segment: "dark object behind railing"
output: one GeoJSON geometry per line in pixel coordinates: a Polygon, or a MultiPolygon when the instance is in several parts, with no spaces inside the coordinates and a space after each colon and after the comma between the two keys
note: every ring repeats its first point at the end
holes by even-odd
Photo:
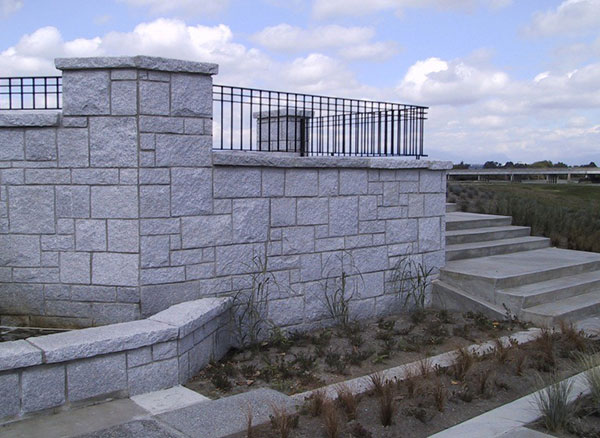
{"type": "Polygon", "coordinates": [[[18,77],[12,78],[4,77],[0,77],[0,110],[22,110],[45,109],[60,109],[62,106],[62,77],[58,76],[51,76],[47,77],[18,77]]]}
{"type": "Polygon", "coordinates": [[[291,152],[307,156],[323,155],[328,156],[411,156],[418,158],[424,156],[423,145],[423,127],[428,107],[391,103],[273,91],[218,85],[213,85],[213,145],[214,149],[291,152]]]}

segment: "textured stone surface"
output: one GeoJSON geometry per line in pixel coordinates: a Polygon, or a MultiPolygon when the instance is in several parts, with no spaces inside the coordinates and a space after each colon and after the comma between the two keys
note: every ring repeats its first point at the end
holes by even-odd
{"type": "Polygon", "coordinates": [[[106,251],[107,246],[106,235],[106,222],[103,220],[76,220],[75,224],[76,248],[77,251],[106,251]]]}
{"type": "Polygon", "coordinates": [[[110,113],[109,78],[109,73],[106,71],[81,71],[73,72],[65,71],[63,74],[63,115],[106,115],[110,113]]]}
{"type": "Polygon", "coordinates": [[[61,362],[142,347],[148,345],[171,340],[177,338],[178,328],[152,320],[135,321],[85,329],[56,334],[37,337],[28,339],[29,342],[44,352],[46,362],[51,363],[61,362]]]}
{"type": "Polygon", "coordinates": [[[40,364],[42,363],[42,351],[23,340],[17,340],[19,341],[5,342],[0,343],[0,371],[23,367],[27,367],[40,364]]]}
{"type": "Polygon", "coordinates": [[[46,110],[42,112],[36,111],[3,111],[0,115],[0,128],[31,127],[35,127],[58,126],[60,117],[61,111],[46,110]]]}
{"type": "Polygon", "coordinates": [[[221,245],[231,243],[232,235],[232,226],[231,215],[213,215],[211,216],[187,217],[182,218],[182,236],[183,248],[194,248],[207,247],[215,245],[221,245]]]}
{"type": "Polygon", "coordinates": [[[218,73],[218,64],[206,63],[167,58],[146,56],[139,56],[127,57],[122,57],[62,58],[55,58],[55,65],[57,69],[65,71],[71,70],[116,69],[134,69],[132,68],[170,72],[180,72],[197,73],[211,75],[218,73]]]}
{"type": "Polygon", "coordinates": [[[128,186],[94,186],[91,190],[91,215],[95,218],[138,218],[138,193],[136,187],[128,186]]]}
{"type": "Polygon", "coordinates": [[[64,365],[58,365],[50,366],[46,365],[44,366],[29,368],[24,370],[21,378],[22,396],[22,408],[24,412],[32,412],[55,407],[62,405],[65,401],[65,369],[64,365]]]}
{"type": "Polygon", "coordinates": [[[212,171],[208,168],[200,168],[196,169],[173,169],[171,173],[172,182],[171,189],[171,214],[174,216],[180,216],[195,215],[212,212],[212,171]]]}
{"type": "Polygon", "coordinates": [[[60,265],[60,281],[64,283],[85,284],[89,284],[91,279],[90,264],[90,254],[85,252],[64,252],[59,255],[60,265]]]}
{"type": "Polygon", "coordinates": [[[108,253],[94,253],[92,259],[92,282],[95,284],[104,285],[127,286],[136,286],[138,283],[138,275],[139,263],[138,256],[134,254],[108,253]]]}
{"type": "Polygon", "coordinates": [[[0,266],[36,266],[40,264],[41,253],[40,250],[40,241],[36,236],[16,235],[0,235],[0,248],[3,248],[0,252],[0,266]]]}
{"type": "Polygon", "coordinates": [[[4,161],[7,160],[23,160],[25,156],[24,145],[24,132],[21,130],[0,130],[0,160],[4,161]]]}
{"type": "Polygon", "coordinates": [[[213,108],[212,103],[212,80],[211,76],[182,74],[172,75],[171,86],[171,111],[172,115],[181,116],[202,116],[211,117],[213,108]]]}
{"type": "Polygon", "coordinates": [[[4,374],[0,374],[0,400],[3,400],[0,404],[0,418],[8,417],[17,415],[19,412],[19,398],[20,394],[19,381],[19,375],[16,373],[8,373],[4,374]]]}
{"type": "Polygon", "coordinates": [[[132,115],[136,115],[137,111],[137,85],[135,81],[118,81],[120,82],[113,81],[111,84],[111,114],[123,116],[132,115]]]}
{"type": "Polygon", "coordinates": [[[137,139],[136,120],[132,117],[107,117],[103,118],[90,118],[90,162],[93,167],[137,167],[137,139]]]}
{"type": "Polygon", "coordinates": [[[138,252],[139,248],[139,221],[135,220],[107,220],[108,238],[108,250],[112,252],[138,252]]]}
{"type": "Polygon", "coordinates": [[[234,200],[233,205],[233,240],[236,242],[249,242],[266,241],[268,237],[269,227],[269,200],[265,199],[244,199],[242,200],[234,200]]]}
{"type": "Polygon", "coordinates": [[[10,231],[14,233],[34,234],[41,233],[54,233],[55,229],[54,214],[55,214],[54,201],[54,191],[52,187],[40,186],[13,186],[9,188],[9,209],[10,231]]]}
{"type": "Polygon", "coordinates": [[[55,190],[56,194],[56,213],[59,218],[86,218],[90,216],[90,191],[89,187],[83,186],[57,186],[55,190]]]}
{"type": "Polygon", "coordinates": [[[42,161],[55,160],[57,156],[56,141],[56,129],[29,129],[25,131],[25,156],[27,160],[42,161]]]}
{"type": "Polygon", "coordinates": [[[178,384],[178,360],[175,358],[135,367],[128,370],[128,385],[130,395],[136,395],[148,392],[155,391],[172,387],[178,384]]]}
{"type": "Polygon", "coordinates": [[[156,166],[210,166],[212,157],[211,152],[212,144],[212,140],[210,136],[194,135],[158,134],[156,137],[156,166]]]}
{"type": "Polygon", "coordinates": [[[69,400],[72,402],[100,396],[107,396],[116,392],[126,390],[127,386],[126,353],[117,353],[119,354],[106,355],[72,362],[67,365],[67,388],[69,400]]]}
{"type": "Polygon", "coordinates": [[[145,268],[169,266],[170,242],[169,236],[142,236],[140,241],[141,255],[141,267],[145,268]]]}
{"type": "Polygon", "coordinates": [[[335,236],[358,234],[358,197],[350,196],[329,199],[329,236],[335,236]]]}
{"type": "Polygon", "coordinates": [[[228,198],[257,197],[261,195],[261,173],[260,169],[243,169],[232,167],[217,168],[214,171],[214,194],[215,198],[228,198]]]}

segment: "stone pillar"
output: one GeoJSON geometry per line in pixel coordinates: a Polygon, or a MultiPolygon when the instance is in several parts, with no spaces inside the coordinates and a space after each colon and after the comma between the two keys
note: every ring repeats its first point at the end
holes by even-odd
{"type": "Polygon", "coordinates": [[[253,113],[253,117],[257,119],[258,141],[258,151],[287,152],[304,155],[308,139],[307,122],[313,115],[312,111],[299,110],[292,108],[253,113]]]}

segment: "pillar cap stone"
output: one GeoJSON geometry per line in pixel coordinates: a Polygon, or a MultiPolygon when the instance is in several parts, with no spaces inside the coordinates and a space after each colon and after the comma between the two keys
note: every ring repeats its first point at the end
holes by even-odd
{"type": "Polygon", "coordinates": [[[69,58],[55,58],[55,67],[60,70],[112,69],[128,69],[132,68],[157,71],[192,73],[214,75],[218,73],[218,65],[213,63],[209,63],[189,61],[159,57],[143,56],[129,56],[125,57],[91,57],[69,58]]]}

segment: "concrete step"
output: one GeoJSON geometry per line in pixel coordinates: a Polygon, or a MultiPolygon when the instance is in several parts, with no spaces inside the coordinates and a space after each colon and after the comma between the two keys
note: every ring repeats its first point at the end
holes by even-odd
{"type": "Polygon", "coordinates": [[[458,208],[457,204],[453,203],[446,203],[446,213],[455,212],[459,211],[458,208]]]}
{"type": "Polygon", "coordinates": [[[497,304],[505,304],[515,313],[522,308],[527,308],[549,303],[559,300],[563,300],[575,296],[587,293],[594,290],[600,290],[600,271],[592,271],[575,275],[567,276],[540,282],[497,291],[495,302],[497,304]]]}
{"type": "Polygon", "coordinates": [[[491,319],[503,319],[506,313],[505,309],[489,302],[482,298],[465,292],[459,288],[440,280],[433,281],[432,298],[432,305],[434,308],[460,311],[464,311],[468,310],[482,313],[491,319]]]}
{"type": "Polygon", "coordinates": [[[513,219],[509,216],[503,216],[479,214],[460,212],[446,213],[446,231],[450,231],[470,229],[511,225],[513,219]]]}
{"type": "Polygon", "coordinates": [[[521,237],[530,235],[530,227],[514,226],[500,226],[498,227],[489,227],[460,230],[448,231],[446,233],[446,244],[451,245],[476,242],[497,240],[521,237]]]}
{"type": "Polygon", "coordinates": [[[530,321],[541,326],[555,326],[562,320],[573,322],[597,315],[600,310],[600,289],[587,293],[524,309],[521,312],[520,318],[524,320],[530,321]]]}
{"type": "Polygon", "coordinates": [[[544,237],[528,236],[513,238],[479,242],[475,242],[451,245],[446,245],[446,261],[484,257],[500,254],[506,254],[524,251],[528,251],[550,247],[550,239],[544,237]]]}
{"type": "Polygon", "coordinates": [[[600,254],[596,253],[569,250],[554,248],[545,248],[535,250],[477,258],[449,261],[440,272],[440,280],[468,293],[482,298],[491,303],[495,303],[495,291],[541,282],[582,273],[600,270],[600,254]]]}

